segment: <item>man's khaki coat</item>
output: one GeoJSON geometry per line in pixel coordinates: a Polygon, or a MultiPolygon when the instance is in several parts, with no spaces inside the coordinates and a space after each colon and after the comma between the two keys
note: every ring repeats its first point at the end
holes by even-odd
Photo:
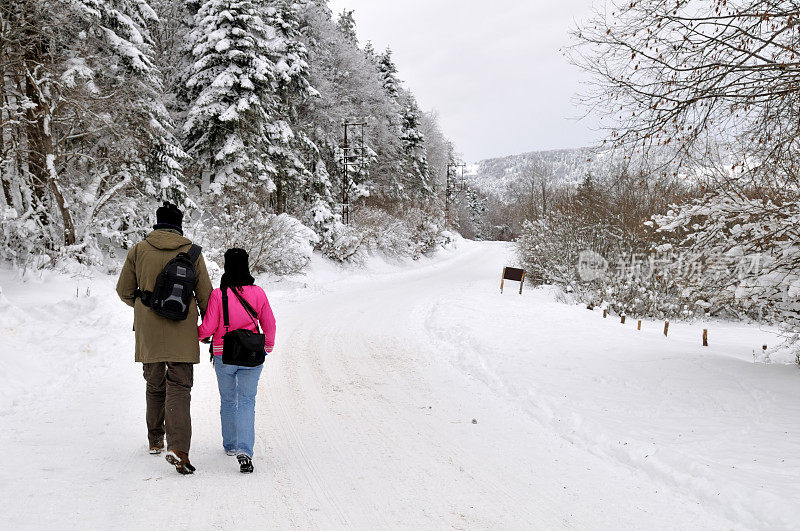
{"type": "Polygon", "coordinates": [[[163,230],[155,230],[148,235],[145,240],[135,245],[129,252],[118,281],[116,290],[120,298],[128,305],[134,307],[135,351],[135,361],[144,363],[171,362],[199,363],[198,316],[197,305],[205,314],[212,287],[203,257],[199,257],[195,264],[197,282],[195,286],[196,305],[193,297],[187,319],[183,321],[173,321],[159,316],[134,296],[135,290],[152,291],[158,275],[169,261],[181,252],[188,252],[192,242],[175,231],[163,230]]]}

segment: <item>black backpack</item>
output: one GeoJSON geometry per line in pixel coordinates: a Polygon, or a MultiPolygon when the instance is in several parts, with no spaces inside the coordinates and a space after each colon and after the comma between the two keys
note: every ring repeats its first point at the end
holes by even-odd
{"type": "Polygon", "coordinates": [[[149,307],[158,315],[174,321],[181,321],[187,318],[192,301],[196,279],[195,262],[199,258],[202,248],[193,244],[188,251],[179,253],[176,257],[169,261],[157,277],[153,291],[137,291],[136,296],[140,297],[143,304],[149,307]]]}

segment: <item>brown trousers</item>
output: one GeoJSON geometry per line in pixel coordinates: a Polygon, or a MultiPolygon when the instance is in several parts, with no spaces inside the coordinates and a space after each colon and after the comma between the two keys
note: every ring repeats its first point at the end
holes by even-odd
{"type": "Polygon", "coordinates": [[[143,374],[146,381],[146,420],[150,446],[163,446],[165,432],[168,450],[189,452],[192,432],[190,407],[191,393],[193,382],[193,363],[156,362],[143,364],[143,374]]]}

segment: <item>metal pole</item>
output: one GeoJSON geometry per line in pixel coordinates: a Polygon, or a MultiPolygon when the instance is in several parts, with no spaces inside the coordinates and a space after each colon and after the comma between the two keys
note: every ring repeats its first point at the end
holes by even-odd
{"type": "Polygon", "coordinates": [[[342,147],[342,222],[349,225],[350,217],[350,211],[349,190],[350,186],[349,169],[350,165],[356,167],[357,173],[363,172],[366,166],[366,149],[364,128],[367,124],[366,122],[344,121],[342,124],[344,128],[344,143],[342,147]],[[349,130],[352,127],[357,130],[352,134],[360,135],[360,138],[352,139],[349,130]],[[354,145],[350,146],[351,140],[354,145]]]}
{"type": "Polygon", "coordinates": [[[456,192],[464,191],[464,180],[463,176],[465,165],[464,163],[448,163],[446,175],[445,198],[445,226],[447,226],[449,219],[450,198],[451,190],[450,178],[451,170],[460,168],[461,174],[460,185],[456,188],[456,192]]]}
{"type": "Polygon", "coordinates": [[[448,163],[447,168],[446,174],[445,195],[445,229],[448,225],[449,221],[449,193],[450,187],[449,183],[450,171],[452,163],[448,163]]]}
{"type": "Polygon", "coordinates": [[[349,223],[349,214],[347,205],[348,201],[348,161],[348,123],[344,122],[344,136],[343,159],[343,170],[342,193],[342,221],[345,225],[349,223]]]}

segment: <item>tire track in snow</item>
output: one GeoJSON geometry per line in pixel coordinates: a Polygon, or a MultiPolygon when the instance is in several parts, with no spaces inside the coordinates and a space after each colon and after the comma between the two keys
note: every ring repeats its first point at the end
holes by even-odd
{"type": "Polygon", "coordinates": [[[304,388],[298,386],[297,377],[294,373],[296,369],[293,365],[303,353],[303,343],[302,332],[296,328],[290,332],[288,342],[276,350],[283,353],[286,358],[282,361],[289,364],[288,370],[279,375],[273,374],[273,382],[279,379],[287,379],[282,387],[288,388],[290,393],[280,391],[281,387],[271,387],[266,390],[272,397],[272,403],[279,415],[278,426],[291,451],[301,465],[306,481],[312,492],[318,499],[328,505],[335,517],[335,524],[346,527],[351,527],[350,520],[328,481],[319,470],[314,458],[306,448],[297,425],[296,405],[301,402],[304,394],[304,388]],[[294,404],[294,411],[290,412],[288,404],[294,404]]]}
{"type": "MultiPolygon", "coordinates": [[[[357,382],[364,397],[347,396],[350,401],[360,398],[358,416],[359,424],[378,427],[370,432],[370,448],[362,451],[379,460],[381,451],[394,456],[394,462],[399,463],[396,470],[389,470],[391,477],[372,477],[401,497],[413,490],[413,479],[429,476],[431,465],[453,470],[449,481],[462,482],[466,474],[479,490],[486,491],[495,503],[508,506],[520,521],[534,522],[542,520],[542,514],[535,514],[527,508],[529,500],[492,477],[494,472],[476,464],[470,465],[471,455],[450,436],[429,423],[420,423],[416,406],[406,407],[382,395],[379,386],[414,397],[423,388],[428,395],[434,394],[423,375],[422,358],[411,359],[405,354],[427,348],[423,343],[408,339],[424,330],[424,308],[437,298],[435,290],[420,300],[408,296],[409,291],[423,294],[432,285],[448,281],[454,267],[469,267],[475,258],[477,250],[449,262],[448,267],[405,275],[409,282],[366,286],[345,295],[332,294],[325,303],[302,308],[303,322],[317,324],[293,330],[291,338],[281,349],[291,362],[293,389],[302,390],[301,400],[313,415],[313,421],[321,430],[338,462],[346,462],[340,447],[347,435],[344,431],[353,428],[353,424],[343,424],[335,411],[335,387],[342,387],[351,392],[355,389],[347,382],[357,382]],[[402,336],[382,337],[380,332],[406,319],[407,325],[402,336]],[[413,446],[430,455],[420,463],[420,454],[413,454],[409,446],[397,442],[411,433],[415,439],[413,446]],[[325,307],[336,308],[335,313],[318,310],[325,307]],[[387,367],[387,360],[397,360],[387,367]],[[404,432],[395,426],[405,426],[404,432]]],[[[367,521],[376,522],[383,515],[378,504],[370,501],[371,494],[343,468],[336,471],[341,488],[337,491],[361,492],[360,497],[349,500],[369,503],[370,515],[367,521]]],[[[314,466],[314,485],[327,497],[327,487],[314,466]]],[[[284,408],[283,417],[291,422],[293,417],[284,408]]],[[[392,469],[392,463],[386,462],[387,468],[392,469]]],[[[551,514],[546,520],[558,518],[551,514]]]]}

